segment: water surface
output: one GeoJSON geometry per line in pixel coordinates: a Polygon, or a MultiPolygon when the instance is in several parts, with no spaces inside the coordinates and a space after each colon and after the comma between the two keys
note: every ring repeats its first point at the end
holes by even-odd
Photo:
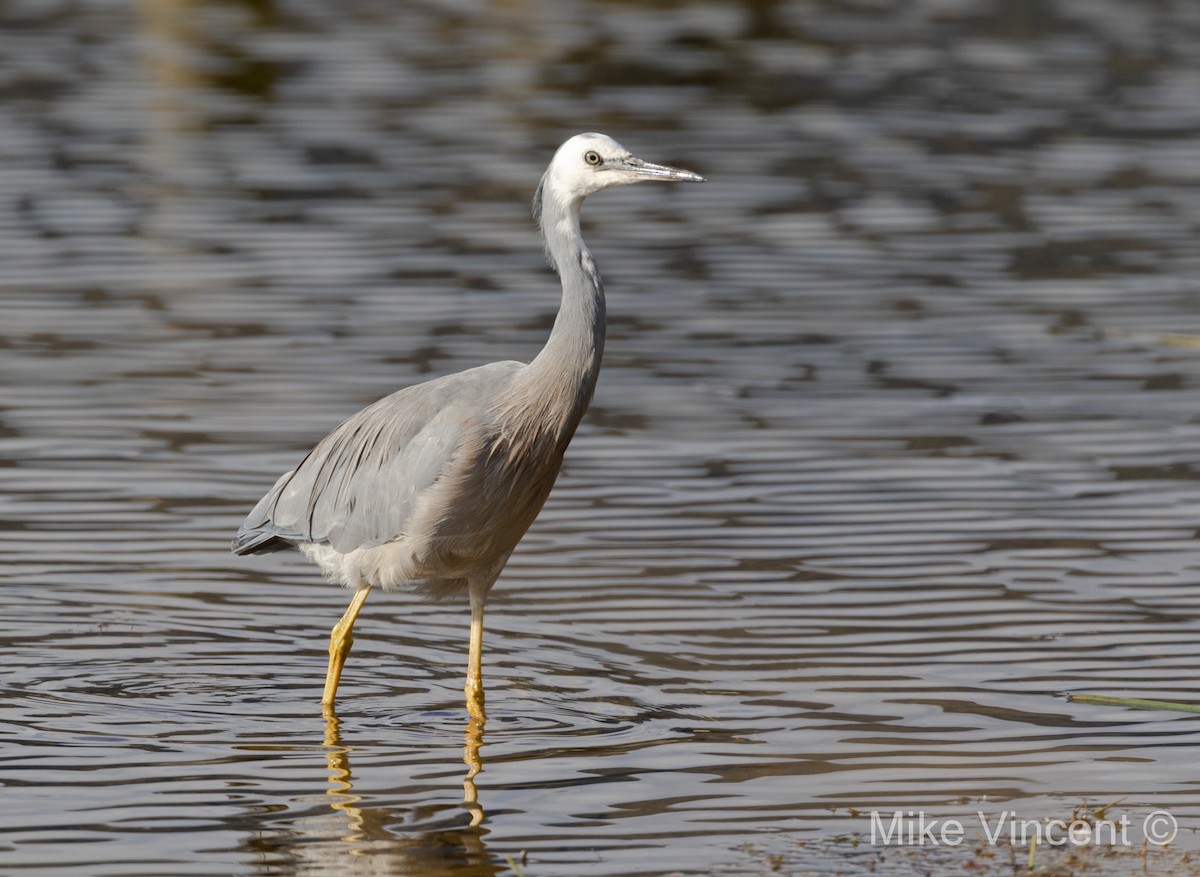
{"type": "MultiPolygon", "coordinates": [[[[865,842],[870,810],[1062,817],[1084,802],[1175,814],[1186,848],[1199,821],[1196,716],[1074,704],[1069,692],[1197,701],[1200,486],[1200,162],[1200,19],[1191,3],[752,2],[431,4],[85,0],[7,5],[0,14],[0,554],[6,624],[0,635],[0,871],[63,875],[504,874],[524,850],[526,875],[963,872],[963,861],[1011,872],[1008,852],[886,850],[865,842]],[[600,386],[553,496],[494,590],[484,651],[490,720],[471,729],[462,706],[467,609],[378,594],[366,605],[333,723],[319,714],[327,632],[348,599],[299,557],[231,558],[227,541],[255,499],[341,418],[397,387],[490,360],[533,357],[558,307],[526,205],[556,144],[580,130],[604,130],[644,157],[696,169],[709,184],[607,192],[587,204],[587,236],[608,284],[611,325],[600,386]]],[[[1099,859],[1091,872],[1128,873],[1130,859],[1099,859]]]]}

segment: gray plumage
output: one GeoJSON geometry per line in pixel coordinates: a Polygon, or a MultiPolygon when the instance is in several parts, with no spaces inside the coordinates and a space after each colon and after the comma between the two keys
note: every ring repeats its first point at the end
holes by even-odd
{"type": "Polygon", "coordinates": [[[696,174],[641,161],[604,134],[582,134],[560,147],[536,191],[533,210],[543,233],[548,259],[560,276],[563,289],[561,307],[546,345],[531,363],[498,362],[432,380],[394,392],[348,419],[318,444],[294,470],[283,475],[247,516],[232,544],[233,553],[245,555],[296,547],[319,564],[328,577],[354,589],[414,587],[434,597],[470,592],[473,606],[482,602],[521,537],[538,514],[557,477],[565,451],[593,395],[604,346],[605,306],[602,282],[580,234],[579,211],[585,197],[604,188],[645,180],[701,180],[696,174]]]}

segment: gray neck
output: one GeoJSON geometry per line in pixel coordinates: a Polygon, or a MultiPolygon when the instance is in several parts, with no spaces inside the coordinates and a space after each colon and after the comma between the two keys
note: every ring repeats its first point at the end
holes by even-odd
{"type": "Polygon", "coordinates": [[[544,184],[537,194],[541,200],[539,217],[549,261],[561,277],[562,301],[551,334],[544,348],[528,367],[531,379],[537,382],[540,392],[555,400],[554,406],[561,419],[557,427],[568,442],[591,399],[598,378],[605,338],[605,303],[602,282],[580,232],[579,215],[581,200],[564,203],[550,193],[544,184]]]}

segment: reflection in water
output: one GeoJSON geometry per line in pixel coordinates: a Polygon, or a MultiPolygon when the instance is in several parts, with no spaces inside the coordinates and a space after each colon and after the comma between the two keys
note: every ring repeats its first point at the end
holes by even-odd
{"type": "MultiPolygon", "coordinates": [[[[325,741],[330,786],[325,793],[333,798],[329,807],[346,815],[349,830],[343,839],[350,842],[362,839],[370,833],[365,831],[366,820],[363,814],[363,808],[355,806],[363,799],[353,793],[352,775],[349,762],[350,748],[342,743],[340,737],[340,720],[332,708],[326,708],[325,713],[325,741]]],[[[390,836],[383,825],[376,825],[372,827],[382,836],[390,836]]]]}
{"type": "MultiPolygon", "coordinates": [[[[482,769],[483,722],[472,716],[465,731],[464,762],[466,766],[463,806],[470,816],[466,826],[448,826],[438,819],[438,826],[424,831],[411,824],[429,817],[421,808],[397,808],[371,803],[368,797],[356,793],[350,758],[354,748],[343,742],[341,732],[342,721],[331,708],[326,710],[324,744],[329,775],[328,804],[339,820],[332,825],[327,818],[308,819],[305,843],[298,843],[293,831],[278,832],[280,844],[275,851],[284,853],[298,874],[322,873],[352,864],[356,873],[434,875],[459,872],[469,866],[472,874],[489,875],[497,872],[483,840],[486,830],[479,827],[486,815],[479,801],[475,779],[482,769]],[[403,832],[393,831],[392,826],[407,823],[403,832]]],[[[272,846],[266,837],[258,837],[257,843],[272,846]]]]}
{"type": "MultiPolygon", "coordinates": [[[[346,814],[350,830],[345,839],[356,840],[364,836],[366,821],[362,808],[355,806],[363,799],[354,794],[349,759],[351,748],[342,743],[340,732],[341,720],[331,706],[325,710],[325,737],[330,787],[326,793],[334,798],[330,808],[346,814]]],[[[475,779],[481,772],[483,765],[481,756],[485,719],[472,714],[466,729],[463,760],[468,769],[464,779],[464,808],[470,812],[470,826],[474,828],[482,823],[486,814],[478,799],[478,790],[475,779]]],[[[382,835],[389,836],[385,828],[378,828],[382,835]]]]}
{"type": "Polygon", "coordinates": [[[485,811],[478,801],[478,791],[475,779],[482,770],[481,749],[486,718],[481,714],[471,714],[465,734],[464,754],[463,759],[468,768],[464,781],[464,807],[471,812],[471,827],[479,826],[485,818],[485,811]]]}

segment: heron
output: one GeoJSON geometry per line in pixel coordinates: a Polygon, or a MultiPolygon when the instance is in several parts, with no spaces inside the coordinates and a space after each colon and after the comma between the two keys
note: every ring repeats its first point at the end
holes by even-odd
{"type": "Polygon", "coordinates": [[[561,279],[561,304],[545,346],[530,362],[500,361],[448,375],[393,392],[344,421],[310,451],[296,468],[282,475],[246,517],[231,545],[234,555],[248,555],[295,549],[317,564],[328,579],[354,590],[348,609],[330,632],[328,669],[321,703],[331,713],[356,620],[370,591],[408,589],[433,599],[468,596],[471,613],[465,696],[470,715],[483,717],[482,646],[484,612],[487,596],[517,545],[542,508],[560,471],[564,454],[592,398],[600,369],[605,336],[605,295],[596,264],[581,235],[580,214],[584,198],[604,189],[646,181],[704,181],[697,173],[639,159],[613,139],[597,132],[572,136],[555,153],[536,190],[532,208],[549,262],[561,279]]]}

